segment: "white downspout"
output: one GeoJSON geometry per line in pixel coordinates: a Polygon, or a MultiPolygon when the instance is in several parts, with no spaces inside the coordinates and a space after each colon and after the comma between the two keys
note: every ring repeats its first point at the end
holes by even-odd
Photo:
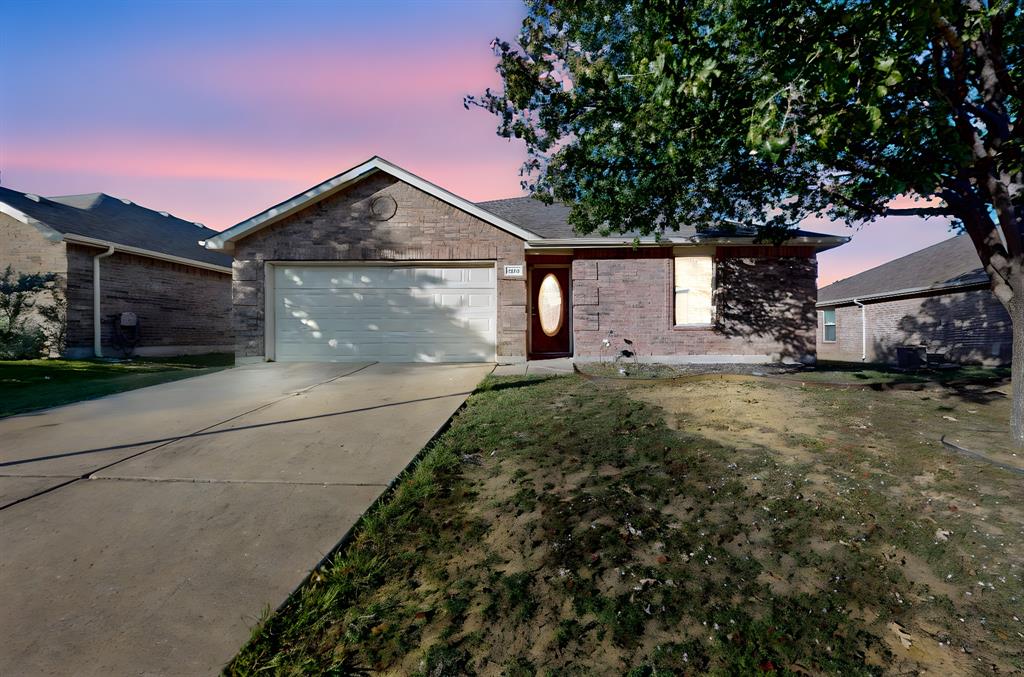
{"type": "Polygon", "coordinates": [[[106,251],[96,255],[93,258],[93,299],[94,353],[95,357],[99,358],[103,357],[101,341],[102,327],[100,276],[100,259],[110,256],[116,251],[112,244],[106,251]]]}
{"type": "Polygon", "coordinates": [[[861,358],[862,362],[866,362],[866,358],[867,354],[866,350],[867,338],[866,326],[865,305],[855,298],[851,301],[860,307],[861,313],[862,337],[862,356],[861,358]]]}

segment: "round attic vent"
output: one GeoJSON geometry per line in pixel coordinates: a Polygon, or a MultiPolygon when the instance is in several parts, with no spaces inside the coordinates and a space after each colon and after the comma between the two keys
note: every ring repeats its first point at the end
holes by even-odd
{"type": "Polygon", "coordinates": [[[371,219],[379,221],[386,221],[393,217],[397,211],[397,203],[394,198],[388,195],[378,196],[372,199],[369,206],[369,212],[371,219]]]}

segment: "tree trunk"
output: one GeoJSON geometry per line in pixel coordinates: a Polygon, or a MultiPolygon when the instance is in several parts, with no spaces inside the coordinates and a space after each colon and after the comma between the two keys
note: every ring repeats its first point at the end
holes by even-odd
{"type": "Polygon", "coordinates": [[[1017,289],[1021,288],[1020,284],[1023,280],[1014,280],[1015,293],[1008,307],[1012,325],[1012,351],[1011,374],[1012,395],[1011,414],[1011,433],[1017,446],[1024,447],[1024,315],[1021,311],[1024,307],[1024,296],[1017,289]]]}

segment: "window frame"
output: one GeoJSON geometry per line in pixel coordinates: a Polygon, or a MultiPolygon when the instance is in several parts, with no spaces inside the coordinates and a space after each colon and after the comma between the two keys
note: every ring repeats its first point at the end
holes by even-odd
{"type": "Polygon", "coordinates": [[[838,338],[837,330],[838,320],[836,309],[832,308],[833,309],[822,309],[822,343],[836,343],[838,338]],[[831,327],[833,331],[833,336],[830,340],[828,337],[828,328],[831,327]],[[829,323],[827,319],[830,312],[832,315],[832,321],[829,323]]]}
{"type": "Polygon", "coordinates": [[[693,253],[673,253],[672,260],[672,286],[671,301],[672,325],[674,329],[707,329],[713,327],[717,316],[717,306],[716,302],[717,292],[717,258],[713,253],[707,252],[693,253]],[[684,258],[704,258],[710,261],[711,268],[710,291],[710,316],[707,322],[687,323],[680,323],[676,313],[677,301],[680,286],[678,283],[676,261],[684,258]]]}

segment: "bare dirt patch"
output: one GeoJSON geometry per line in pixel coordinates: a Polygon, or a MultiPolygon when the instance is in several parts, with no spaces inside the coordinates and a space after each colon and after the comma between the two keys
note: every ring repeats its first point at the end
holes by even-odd
{"type": "Polygon", "coordinates": [[[799,390],[787,385],[774,385],[757,378],[728,377],[710,377],[694,382],[665,383],[646,387],[634,387],[632,395],[665,410],[667,424],[674,429],[699,433],[720,443],[744,447],[764,447],[787,452],[795,460],[807,461],[814,459],[808,444],[819,437],[818,412],[804,400],[799,390]]]}
{"type": "MultiPolygon", "coordinates": [[[[889,669],[944,674],[963,671],[1020,670],[1020,650],[999,661],[1001,641],[1014,637],[1024,643],[1017,612],[1024,597],[1021,550],[1022,492],[1012,474],[968,458],[957,458],[941,446],[940,439],[968,440],[988,450],[991,458],[1011,462],[1019,459],[1006,431],[1008,402],[999,389],[929,384],[913,390],[881,390],[837,388],[802,388],[795,384],[732,376],[693,384],[667,383],[632,388],[633,395],[665,410],[667,423],[678,430],[692,430],[742,451],[762,449],[784,463],[800,464],[800,481],[810,492],[863,519],[856,528],[822,532],[806,541],[811,557],[801,557],[800,567],[789,556],[764,569],[759,578],[775,593],[810,592],[820,586],[821,560],[845,558],[843,550],[874,551],[890,568],[898,571],[908,587],[896,601],[915,610],[897,622],[869,607],[858,613],[878,633],[891,653],[889,669]],[[926,531],[935,528],[929,538],[903,539],[899,531],[880,525],[901,519],[914,521],[926,531]],[[991,612],[1003,616],[1002,628],[992,626],[991,612]],[[966,580],[989,574],[988,582],[966,580]],[[991,653],[982,658],[978,648],[987,647],[991,653]],[[990,595],[983,605],[977,602],[981,594],[990,595]],[[997,581],[1002,591],[992,594],[997,581]]],[[[761,481],[752,479],[750,486],[756,490],[761,481]]]]}

